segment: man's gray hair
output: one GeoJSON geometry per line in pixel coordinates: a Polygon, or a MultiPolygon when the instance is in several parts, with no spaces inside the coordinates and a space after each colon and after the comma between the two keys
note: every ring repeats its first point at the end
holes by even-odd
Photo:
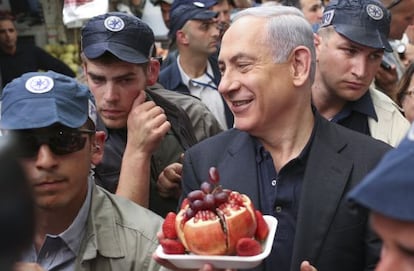
{"type": "Polygon", "coordinates": [[[314,78],[316,62],[316,57],[314,41],[314,34],[311,25],[304,17],[302,12],[298,9],[294,7],[284,6],[262,6],[245,9],[237,13],[233,19],[233,23],[243,17],[250,16],[268,19],[267,27],[262,31],[267,31],[266,39],[265,42],[269,44],[273,57],[274,63],[282,63],[288,60],[288,58],[293,50],[294,49],[299,46],[305,46],[310,50],[312,59],[310,74],[311,81],[313,82],[314,78]]]}

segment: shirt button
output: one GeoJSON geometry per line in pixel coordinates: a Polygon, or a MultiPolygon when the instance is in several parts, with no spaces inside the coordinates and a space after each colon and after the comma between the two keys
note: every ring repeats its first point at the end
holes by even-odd
{"type": "Polygon", "coordinates": [[[282,211],[282,207],[280,206],[276,206],[275,210],[276,212],[277,213],[283,212],[282,211]]]}
{"type": "Polygon", "coordinates": [[[271,186],[276,186],[277,182],[276,180],[272,180],[271,184],[273,185],[271,186]]]}

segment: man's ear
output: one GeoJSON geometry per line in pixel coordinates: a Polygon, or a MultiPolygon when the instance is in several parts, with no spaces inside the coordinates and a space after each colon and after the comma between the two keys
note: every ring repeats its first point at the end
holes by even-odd
{"type": "Polygon", "coordinates": [[[318,60],[318,57],[320,53],[319,52],[321,49],[322,41],[322,37],[319,35],[315,33],[314,34],[314,42],[316,53],[316,60],[318,60]]]}
{"type": "Polygon", "coordinates": [[[181,29],[182,30],[178,30],[176,34],[176,42],[183,45],[188,45],[188,40],[187,35],[185,31],[181,29]]]}
{"type": "Polygon", "coordinates": [[[157,81],[158,79],[160,68],[160,62],[156,59],[150,59],[150,60],[147,67],[147,85],[150,86],[154,85],[157,81]]]}
{"type": "Polygon", "coordinates": [[[92,164],[96,165],[100,163],[103,157],[104,152],[105,132],[103,131],[97,131],[94,138],[94,142],[92,144],[92,156],[91,160],[92,164]]]}
{"type": "Polygon", "coordinates": [[[304,84],[309,80],[311,65],[312,58],[310,50],[307,47],[303,46],[298,46],[298,47],[294,49],[291,58],[292,75],[293,83],[296,86],[300,86],[304,84]]]}

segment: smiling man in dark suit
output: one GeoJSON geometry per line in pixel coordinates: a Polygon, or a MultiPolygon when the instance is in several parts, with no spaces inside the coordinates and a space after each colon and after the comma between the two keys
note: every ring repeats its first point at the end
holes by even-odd
{"type": "Polygon", "coordinates": [[[275,216],[279,222],[272,253],[257,270],[298,271],[302,261],[308,260],[320,271],[373,270],[379,258],[380,240],[368,229],[368,215],[363,211],[350,209],[345,196],[348,190],[357,184],[391,147],[384,143],[325,120],[311,105],[311,88],[315,72],[315,52],[312,28],[297,9],[290,7],[278,6],[271,9],[264,7],[249,8],[238,13],[223,38],[219,61],[222,78],[218,88],[235,116],[235,128],[225,131],[194,146],[186,152],[183,170],[183,195],[198,188],[202,182],[208,180],[209,167],[218,167],[221,186],[249,195],[256,207],[265,214],[275,216]]]}

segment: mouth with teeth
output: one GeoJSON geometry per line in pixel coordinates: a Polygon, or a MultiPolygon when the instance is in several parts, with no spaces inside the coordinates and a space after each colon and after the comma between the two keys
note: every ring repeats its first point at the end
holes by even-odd
{"type": "Polygon", "coordinates": [[[252,102],[253,101],[252,99],[250,100],[234,101],[231,103],[235,106],[241,106],[246,105],[252,102]]]}

